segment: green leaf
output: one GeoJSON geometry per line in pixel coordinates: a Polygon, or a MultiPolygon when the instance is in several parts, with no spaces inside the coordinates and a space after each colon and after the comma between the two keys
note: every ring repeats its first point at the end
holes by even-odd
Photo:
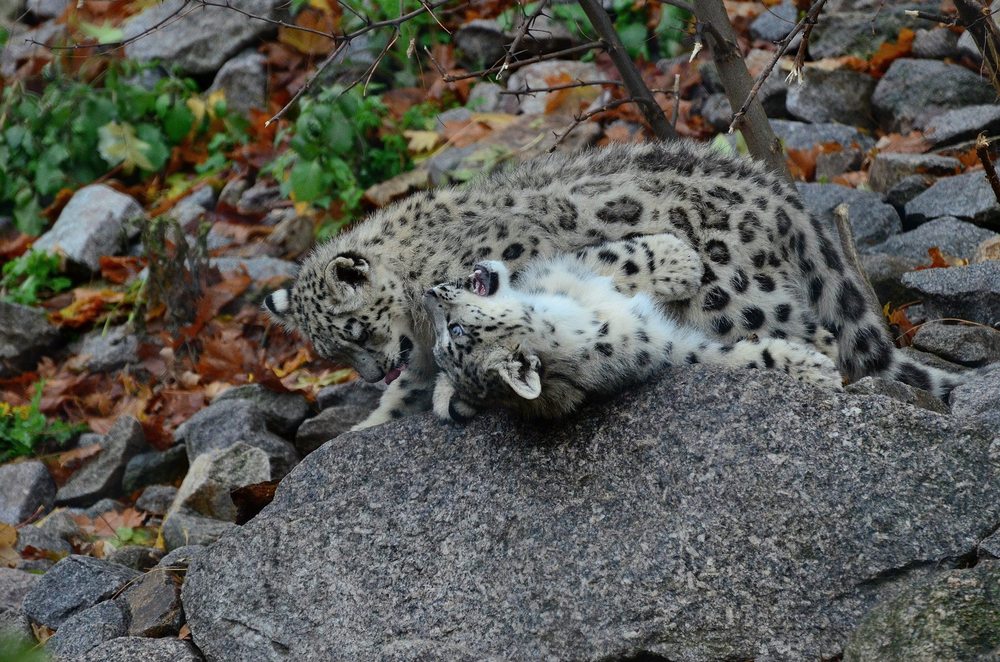
{"type": "Polygon", "coordinates": [[[136,134],[143,141],[149,145],[147,155],[153,166],[152,170],[160,170],[166,163],[170,155],[170,149],[166,142],[162,131],[155,125],[148,123],[141,123],[136,128],[136,134]]]}
{"type": "Polygon", "coordinates": [[[113,25],[109,22],[99,25],[92,23],[81,21],[78,26],[83,33],[87,36],[95,39],[98,44],[110,44],[122,42],[124,38],[123,30],[113,25]]]}
{"type": "Polygon", "coordinates": [[[646,41],[648,35],[646,27],[641,23],[629,23],[620,27],[616,27],[622,42],[631,57],[635,57],[642,56],[648,59],[649,55],[648,49],[646,41]]]}
{"type": "Polygon", "coordinates": [[[150,144],[139,139],[133,126],[127,123],[110,122],[99,129],[99,141],[98,150],[104,160],[111,166],[122,164],[124,170],[128,175],[137,167],[150,171],[156,169],[147,154],[150,149],[150,144]]]}
{"type": "Polygon", "coordinates": [[[297,201],[314,202],[327,192],[327,179],[318,160],[299,160],[291,170],[290,179],[292,190],[297,201]]]}
{"type": "Polygon", "coordinates": [[[181,102],[173,105],[166,114],[164,118],[164,131],[169,141],[174,144],[180,143],[188,134],[194,122],[194,115],[190,110],[185,103],[181,102]]]}

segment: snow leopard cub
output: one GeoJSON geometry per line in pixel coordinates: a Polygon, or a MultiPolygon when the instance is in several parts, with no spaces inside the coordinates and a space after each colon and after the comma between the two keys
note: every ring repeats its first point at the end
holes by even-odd
{"type": "Polygon", "coordinates": [[[616,269],[605,276],[595,272],[582,254],[538,260],[526,267],[512,286],[508,269],[499,261],[480,262],[469,277],[436,286],[425,292],[424,305],[433,322],[436,338],[433,350],[439,373],[433,397],[433,409],[442,419],[464,421],[485,406],[500,405],[532,418],[556,418],[574,411],[589,394],[614,393],[625,385],[645,380],[667,365],[699,363],[746,368],[775,368],[801,380],[832,389],[841,389],[841,375],[831,359],[813,348],[774,337],[725,343],[713,339],[692,326],[681,324],[662,312],[646,292],[634,293],[636,284],[616,269]]]}

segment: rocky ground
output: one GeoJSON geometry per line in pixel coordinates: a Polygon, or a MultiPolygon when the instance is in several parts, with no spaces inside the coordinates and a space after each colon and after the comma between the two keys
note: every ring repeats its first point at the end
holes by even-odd
{"type": "MultiPolygon", "coordinates": [[[[52,389],[71,368],[78,384],[99,375],[142,385],[171,372],[170,386],[147,399],[161,409],[108,406],[66,452],[0,464],[0,626],[59,660],[420,659],[991,659],[1000,653],[1000,367],[1000,272],[1000,208],[973,147],[977,134],[1000,138],[1000,108],[968,34],[904,15],[909,6],[938,12],[938,1],[878,7],[864,0],[830,2],[812,35],[803,85],[788,85],[779,70],[760,91],[810,210],[826,223],[845,204],[864,268],[902,345],[928,362],[967,375],[948,403],[903,385],[867,377],[840,394],[823,393],[770,373],[737,374],[695,367],[673,369],[655,383],[592,406],[564,425],[537,428],[495,414],[459,428],[423,415],[361,433],[341,434],[371,410],[381,391],[368,385],[301,379],[316,362],[294,359],[296,339],[268,341],[282,361],[244,360],[239,378],[227,368],[189,370],[132,324],[68,328],[50,308],[0,301],[0,386],[14,405],[39,374],[51,378],[42,405],[68,412],[52,389]],[[288,373],[264,380],[261,371],[291,365],[288,373]]],[[[232,319],[267,336],[256,310],[261,292],[295,273],[294,259],[312,243],[312,225],[281,197],[278,184],[250,169],[183,197],[171,210],[183,225],[212,219],[210,265],[243,284],[208,313],[221,337],[218,354],[248,352],[245,339],[224,335],[232,319]],[[241,216],[269,229],[248,239],[221,221],[241,216]]],[[[532,96],[503,95],[497,83],[472,86],[465,104],[437,117],[448,142],[412,170],[366,191],[367,205],[378,206],[418,188],[458,181],[490,164],[543,153],[574,112],[599,101],[600,88],[532,96]]],[[[125,55],[174,63],[243,110],[266,103],[269,67],[256,48],[269,28],[220,9],[133,43],[125,55]]],[[[142,254],[135,222],[156,215],[153,209],[105,182],[76,190],[34,248],[60,251],[76,279],[107,279],[107,258],[142,254]]],[[[684,54],[642,70],[655,87],[682,76],[681,134],[724,144],[731,111],[711,60],[684,54]]],[[[729,3],[754,73],[765,67],[796,12],[790,0],[764,11],[759,3],[729,3]]],[[[48,42],[61,30],[65,0],[30,0],[0,60],[0,75],[9,76],[35,55],[25,37],[48,42]]],[[[606,61],[553,61],[522,68],[508,82],[509,89],[611,75],[606,61]]],[[[644,138],[637,114],[622,113],[580,126],[559,149],[644,138]]],[[[493,21],[476,20],[454,33],[462,52],[487,58],[512,37],[493,21]]],[[[165,2],[131,18],[125,36],[162,20],[165,2]]],[[[554,26],[540,50],[558,50],[572,38],[554,26]]],[[[278,3],[256,0],[246,10],[266,14],[278,3]]],[[[371,61],[376,56],[359,44],[353,61],[371,61]]]]}

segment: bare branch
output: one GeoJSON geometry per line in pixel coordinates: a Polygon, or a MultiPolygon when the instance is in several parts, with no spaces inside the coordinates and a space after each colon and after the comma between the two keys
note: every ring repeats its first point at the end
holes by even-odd
{"type": "Polygon", "coordinates": [[[565,139],[569,134],[579,126],[591,118],[599,114],[629,103],[638,103],[640,100],[631,97],[627,98],[612,100],[600,107],[582,114],[575,115],[572,123],[561,133],[555,133],[557,139],[549,149],[549,153],[553,152],[565,139]]]}
{"type": "Polygon", "coordinates": [[[958,18],[954,16],[935,14],[919,10],[904,10],[905,15],[949,26],[953,26],[958,24],[958,18]]]}
{"type": "MultiPolygon", "coordinates": [[[[602,49],[606,45],[601,41],[594,41],[524,60],[511,62],[508,69],[513,69],[548,60],[561,58],[566,56],[597,49],[602,49]]],[[[479,78],[500,71],[501,64],[485,69],[473,72],[461,74],[447,74],[437,61],[432,60],[445,82],[449,83],[472,78],[479,78]]]]}
{"type": "Polygon", "coordinates": [[[986,177],[999,204],[1000,202],[1000,179],[990,156],[989,149],[990,144],[984,134],[980,133],[977,139],[975,147],[978,156],[984,168],[986,177]]]}
{"type": "Polygon", "coordinates": [[[953,0],[961,23],[972,36],[983,57],[983,67],[993,86],[1000,94],[1000,31],[992,18],[990,9],[976,0],[953,0]]]}
{"type": "Polygon", "coordinates": [[[541,0],[534,9],[531,14],[527,15],[515,31],[513,40],[507,51],[503,62],[500,68],[500,74],[503,75],[509,68],[512,60],[516,54],[521,42],[534,22],[549,4],[549,0],[541,0]]]}
{"type": "Polygon", "coordinates": [[[287,112],[297,101],[312,85],[316,79],[334,60],[339,55],[345,51],[350,42],[348,41],[343,41],[328,55],[305,81],[302,86],[295,92],[291,98],[275,115],[265,122],[266,127],[283,117],[287,112]]]}
{"type": "Polygon", "coordinates": [[[675,73],[672,92],[673,96],[673,109],[671,121],[671,125],[675,130],[679,118],[680,106],[680,75],[675,73]]]}
{"type": "Polygon", "coordinates": [[[623,82],[612,80],[582,81],[578,79],[576,82],[563,84],[554,85],[542,88],[535,88],[525,87],[514,90],[501,90],[498,94],[505,95],[513,95],[519,97],[523,95],[538,93],[545,93],[565,89],[584,87],[591,86],[608,85],[623,86],[623,82]]]}

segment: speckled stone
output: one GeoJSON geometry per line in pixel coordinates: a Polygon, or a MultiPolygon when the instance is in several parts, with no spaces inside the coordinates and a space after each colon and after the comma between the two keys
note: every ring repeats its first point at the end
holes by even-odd
{"type": "Polygon", "coordinates": [[[622,659],[647,654],[673,659],[817,659],[836,655],[867,610],[894,591],[913,564],[942,569],[975,550],[984,533],[1000,522],[999,435],[885,398],[823,392],[769,371],[726,371],[693,367],[670,370],[661,380],[556,424],[519,423],[499,414],[481,417],[465,427],[443,424],[427,414],[340,436],[311,454],[284,480],[272,504],[253,520],[219,540],[193,561],[181,592],[192,636],[208,659],[380,659],[417,644],[424,659],[622,659]]]}

